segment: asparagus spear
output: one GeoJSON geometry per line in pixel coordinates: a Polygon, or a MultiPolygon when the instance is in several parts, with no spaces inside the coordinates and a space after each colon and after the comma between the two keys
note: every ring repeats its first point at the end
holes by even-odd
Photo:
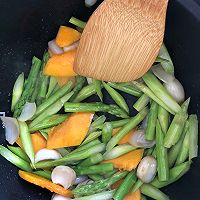
{"type": "Polygon", "coordinates": [[[71,191],[74,195],[78,195],[82,196],[95,194],[96,193],[101,192],[107,189],[112,185],[119,180],[120,180],[126,176],[127,174],[127,172],[126,171],[122,172],[118,172],[111,177],[109,178],[94,182],[94,183],[89,184],[80,186],[71,191]]]}
{"type": "Polygon", "coordinates": [[[102,152],[105,150],[105,144],[101,143],[86,149],[82,150],[75,153],[71,153],[63,157],[63,158],[52,161],[44,161],[36,163],[35,166],[37,168],[46,168],[55,166],[64,165],[71,163],[75,161],[79,161],[87,158],[94,154],[102,152]]]}
{"type": "Polygon", "coordinates": [[[76,82],[75,86],[73,90],[74,94],[73,95],[70,99],[69,101],[72,102],[74,101],[78,94],[81,90],[82,89],[84,84],[86,80],[86,78],[82,76],[77,76],[76,78],[76,82]]]}
{"type": "Polygon", "coordinates": [[[156,153],[157,157],[158,173],[158,177],[160,181],[167,181],[169,177],[169,169],[168,165],[167,150],[163,145],[164,135],[162,131],[160,126],[159,121],[157,121],[156,128],[156,153]]]}
{"type": "Polygon", "coordinates": [[[143,77],[144,82],[147,84],[147,85],[159,99],[163,101],[174,113],[177,113],[181,111],[181,107],[179,105],[171,96],[166,89],[156,77],[149,71],[143,77]]]}
{"type": "Polygon", "coordinates": [[[65,112],[107,112],[118,117],[124,118],[128,118],[129,117],[126,113],[126,112],[121,109],[116,105],[110,105],[104,104],[100,102],[90,103],[73,103],[67,102],[64,104],[65,112]]]}
{"type": "Polygon", "coordinates": [[[69,81],[67,84],[62,87],[51,96],[47,99],[39,106],[37,108],[35,115],[34,115],[33,119],[40,115],[42,112],[50,106],[57,101],[72,89],[73,84],[72,81],[69,81]]]}
{"type": "Polygon", "coordinates": [[[116,135],[114,135],[108,143],[106,148],[108,152],[109,151],[110,151],[126,134],[134,128],[144,119],[148,112],[148,108],[144,108],[141,112],[138,113],[135,117],[131,118],[127,124],[121,129],[119,131],[116,135]]]}
{"type": "Polygon", "coordinates": [[[104,163],[102,164],[90,166],[79,166],[76,168],[75,169],[76,174],[79,175],[84,175],[99,174],[105,174],[110,172],[113,171],[113,164],[111,163],[104,163]]]}
{"type": "Polygon", "coordinates": [[[41,60],[35,57],[33,57],[32,61],[32,65],[31,70],[29,74],[28,78],[25,83],[24,90],[20,98],[15,106],[14,113],[14,117],[19,117],[23,108],[23,107],[28,100],[29,100],[33,93],[35,86],[36,82],[41,66],[41,60]]]}
{"type": "Polygon", "coordinates": [[[166,195],[158,189],[150,184],[143,184],[140,189],[142,194],[143,194],[152,198],[152,199],[159,200],[170,200],[168,196],[166,195]]]}
{"type": "Polygon", "coordinates": [[[22,94],[24,85],[24,73],[21,73],[18,77],[15,83],[13,88],[12,99],[11,111],[14,111],[14,109],[16,105],[22,94]]]}
{"type": "Polygon", "coordinates": [[[156,123],[158,115],[158,105],[157,103],[153,101],[151,104],[150,111],[148,118],[147,129],[146,127],[145,138],[147,140],[154,140],[155,136],[156,123]]]}
{"type": "Polygon", "coordinates": [[[30,132],[34,132],[40,130],[48,128],[53,127],[65,121],[69,116],[68,114],[57,114],[44,118],[46,119],[42,121],[36,125],[32,127],[31,128],[29,124],[29,130],[30,132]]]}

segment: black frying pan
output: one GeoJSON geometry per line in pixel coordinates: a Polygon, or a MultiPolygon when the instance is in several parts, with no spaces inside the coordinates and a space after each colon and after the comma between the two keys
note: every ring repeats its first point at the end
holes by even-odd
{"type": "MultiPolygon", "coordinates": [[[[84,0],[0,0],[0,112],[6,112],[6,115],[11,115],[10,111],[10,94],[15,80],[19,73],[23,71],[28,73],[32,56],[35,55],[41,57],[48,41],[54,38],[59,26],[66,23],[72,15],[84,20],[88,19],[95,7],[90,9],[84,8],[84,0]]],[[[197,113],[200,121],[200,113],[199,109],[200,97],[200,53],[199,49],[200,45],[200,0],[170,0],[167,18],[167,24],[165,41],[176,67],[176,73],[178,77],[183,83],[186,90],[187,97],[191,96],[192,100],[190,108],[190,113],[197,113]]],[[[32,185],[20,179],[17,174],[18,169],[4,159],[0,157],[0,200],[47,200],[51,198],[51,194],[45,190],[32,185]]],[[[200,176],[200,157],[194,161],[190,171],[181,180],[163,190],[170,196],[172,200],[200,200],[199,186],[200,176]]],[[[0,143],[5,145],[4,131],[0,129],[0,143]]],[[[128,102],[132,104],[133,99],[128,96],[128,102]]]]}

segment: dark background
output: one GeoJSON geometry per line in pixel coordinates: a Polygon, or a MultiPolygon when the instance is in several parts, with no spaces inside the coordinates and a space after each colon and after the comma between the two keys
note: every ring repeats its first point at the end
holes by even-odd
{"type": "MultiPolygon", "coordinates": [[[[10,115],[9,111],[12,87],[17,76],[23,71],[28,73],[32,56],[35,55],[41,57],[47,45],[48,41],[54,38],[60,25],[66,25],[69,19],[72,15],[83,20],[87,20],[90,15],[93,11],[95,7],[89,9],[84,7],[84,0],[31,0],[0,0],[0,112],[6,112],[6,115],[10,115]]],[[[165,42],[169,50],[175,65],[177,77],[182,81],[186,91],[187,97],[191,96],[192,98],[190,109],[190,113],[197,113],[200,120],[200,112],[199,108],[200,98],[200,53],[199,49],[200,45],[200,0],[170,0],[167,18],[167,22],[165,42]]],[[[18,178],[18,169],[4,159],[0,157],[0,200],[45,200],[51,198],[51,194],[45,190],[29,184],[18,178]]],[[[200,176],[200,157],[194,161],[191,171],[189,171],[181,180],[163,190],[170,196],[172,200],[186,200],[190,199],[195,200],[200,200],[199,184],[200,176]]],[[[0,144],[5,144],[4,132],[0,129],[0,144]]],[[[128,98],[128,102],[131,103],[132,99],[128,98]]]]}

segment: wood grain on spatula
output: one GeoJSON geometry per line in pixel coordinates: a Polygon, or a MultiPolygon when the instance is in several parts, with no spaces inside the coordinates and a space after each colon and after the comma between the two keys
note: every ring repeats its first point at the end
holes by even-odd
{"type": "Polygon", "coordinates": [[[155,60],[163,41],[165,26],[166,12],[168,0],[105,0],[97,9],[90,18],[83,32],[78,49],[74,65],[75,72],[82,75],[102,80],[116,82],[124,82],[134,80],[142,76],[152,65],[155,60]]]}

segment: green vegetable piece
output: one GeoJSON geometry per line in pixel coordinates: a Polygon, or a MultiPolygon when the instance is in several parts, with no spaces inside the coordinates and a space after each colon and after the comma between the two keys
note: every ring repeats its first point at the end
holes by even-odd
{"type": "Polygon", "coordinates": [[[22,143],[23,148],[27,155],[30,159],[32,164],[34,164],[35,160],[35,156],[32,142],[31,135],[28,128],[27,124],[24,122],[18,121],[19,125],[20,134],[20,138],[22,143]]]}
{"type": "Polygon", "coordinates": [[[156,128],[156,153],[158,169],[158,177],[160,181],[167,181],[169,177],[169,169],[168,164],[167,149],[163,146],[164,136],[163,131],[162,133],[161,127],[159,123],[159,121],[157,121],[156,128]]]}
{"type": "Polygon", "coordinates": [[[65,112],[101,112],[107,112],[118,117],[124,118],[128,118],[129,117],[126,113],[126,112],[119,108],[118,106],[114,105],[110,105],[104,104],[100,102],[90,103],[75,103],[67,102],[64,104],[65,112]]]}
{"type": "Polygon", "coordinates": [[[143,184],[143,182],[139,179],[138,179],[135,184],[134,184],[131,192],[133,193],[137,191],[143,184]]]}
{"type": "Polygon", "coordinates": [[[21,158],[27,162],[31,162],[30,161],[27,155],[26,154],[20,147],[8,146],[9,150],[13,153],[21,158]]]}
{"type": "Polygon", "coordinates": [[[118,90],[134,96],[136,97],[140,97],[142,94],[142,92],[136,88],[129,84],[130,85],[125,84],[127,85],[119,83],[114,83],[108,82],[107,84],[111,86],[111,87],[116,89],[118,90]]]}
{"type": "Polygon", "coordinates": [[[107,189],[112,185],[119,180],[120,180],[126,176],[127,174],[127,172],[125,171],[123,172],[118,172],[111,177],[109,178],[98,181],[95,182],[90,184],[84,185],[82,185],[78,187],[73,190],[72,189],[72,193],[75,195],[79,195],[82,196],[95,194],[96,193],[101,192],[107,189]]]}
{"type": "Polygon", "coordinates": [[[180,151],[177,157],[177,159],[175,165],[176,166],[184,162],[189,156],[189,149],[190,137],[190,133],[188,130],[185,135],[184,139],[182,143],[180,151]]]}
{"type": "Polygon", "coordinates": [[[129,119],[121,119],[123,120],[112,121],[111,123],[113,128],[119,128],[124,126],[131,120],[129,119]]]}
{"type": "Polygon", "coordinates": [[[92,175],[88,175],[88,177],[94,181],[98,181],[104,179],[104,177],[100,175],[94,174],[92,175]]]}
{"type": "Polygon", "coordinates": [[[147,95],[153,100],[168,111],[169,112],[172,114],[176,113],[171,109],[170,105],[166,105],[166,102],[160,99],[153,93],[151,89],[150,89],[145,85],[136,81],[134,81],[132,82],[134,86],[135,86],[139,89],[144,93],[147,95]]]}
{"type": "Polygon", "coordinates": [[[71,17],[69,21],[70,23],[82,29],[84,29],[85,25],[86,27],[86,22],[84,22],[74,17],[71,17]]]}
{"type": "Polygon", "coordinates": [[[96,145],[102,143],[98,140],[100,139],[94,139],[96,140],[92,140],[92,141],[80,146],[79,146],[73,151],[70,153],[74,153],[80,151],[85,150],[96,145]]]}
{"type": "Polygon", "coordinates": [[[170,116],[169,112],[165,109],[163,107],[159,106],[158,109],[158,119],[162,129],[163,133],[164,133],[166,134],[169,127],[170,116]]]}
{"type": "Polygon", "coordinates": [[[163,61],[161,63],[162,66],[166,72],[173,75],[174,73],[174,66],[170,56],[166,47],[164,43],[163,43],[160,50],[158,57],[159,59],[160,57],[163,61]]]}
{"type": "Polygon", "coordinates": [[[35,86],[37,78],[38,77],[41,66],[41,60],[35,57],[33,57],[32,61],[32,65],[28,78],[25,83],[24,88],[24,89],[21,96],[15,106],[14,112],[14,116],[15,118],[19,117],[24,106],[27,101],[29,100],[33,93],[35,86]]]}
{"type": "Polygon", "coordinates": [[[174,113],[177,113],[181,111],[181,107],[179,105],[171,96],[167,90],[156,77],[156,76],[153,75],[152,72],[148,71],[143,77],[144,82],[147,84],[147,85],[159,99],[163,101],[174,113]]]}
{"type": "Polygon", "coordinates": [[[79,161],[87,158],[94,154],[96,154],[104,151],[105,149],[105,144],[101,143],[84,150],[68,154],[68,155],[60,159],[59,159],[52,161],[44,161],[36,163],[35,166],[37,168],[46,168],[55,166],[64,165],[72,163],[76,161],[79,161]]]}
{"type": "Polygon", "coordinates": [[[43,72],[43,70],[49,59],[49,57],[50,57],[48,52],[44,52],[43,58],[42,60],[42,64],[40,76],[40,84],[38,88],[34,88],[38,90],[39,87],[39,90],[36,101],[37,103],[37,105],[39,105],[43,102],[46,97],[49,81],[49,77],[44,75],[43,72]]]}
{"type": "Polygon", "coordinates": [[[189,171],[191,164],[191,163],[192,162],[188,161],[186,162],[185,162],[179,165],[174,167],[175,168],[170,169],[169,174],[169,180],[167,181],[160,181],[159,182],[158,177],[155,177],[153,181],[150,183],[157,188],[161,188],[166,186],[178,180],[185,174],[189,171]]]}
{"type": "Polygon", "coordinates": [[[106,120],[106,118],[103,114],[102,116],[98,117],[91,125],[90,127],[93,131],[99,129],[100,127],[100,130],[106,120]]]}
{"type": "Polygon", "coordinates": [[[99,163],[103,161],[103,158],[102,154],[98,153],[98,154],[93,155],[86,159],[81,162],[78,166],[85,167],[94,165],[99,163]]]}
{"type": "Polygon", "coordinates": [[[116,135],[114,135],[108,143],[106,149],[108,151],[109,151],[114,147],[116,146],[118,142],[134,128],[144,119],[148,112],[148,108],[144,108],[141,112],[138,113],[135,117],[131,118],[127,124],[122,127],[116,135]]]}
{"type": "Polygon", "coordinates": [[[14,85],[13,89],[12,98],[11,111],[14,111],[14,109],[22,94],[24,85],[24,73],[21,73],[18,77],[14,85]]]}
{"type": "Polygon", "coordinates": [[[175,163],[177,158],[182,146],[185,135],[188,130],[189,126],[189,124],[188,119],[185,124],[184,130],[183,133],[180,138],[178,142],[173,146],[169,149],[168,154],[168,162],[170,169],[175,163]]]}
{"type": "Polygon", "coordinates": [[[96,93],[95,87],[93,83],[91,84],[90,84],[82,88],[82,89],[78,94],[73,101],[74,102],[78,103],[79,102],[80,102],[93,95],[96,93]]]}
{"type": "Polygon", "coordinates": [[[169,197],[162,192],[158,189],[150,184],[143,184],[140,189],[142,194],[146,195],[147,196],[153,198],[151,199],[160,200],[170,200],[169,197]]]}
{"type": "Polygon", "coordinates": [[[57,81],[55,77],[51,76],[49,81],[49,85],[46,96],[47,100],[49,97],[53,92],[53,91],[55,88],[57,84],[57,81]]]}
{"type": "Polygon", "coordinates": [[[9,150],[1,145],[0,146],[0,155],[4,157],[7,160],[16,166],[23,170],[31,172],[29,171],[32,171],[32,167],[31,169],[30,164],[18,156],[13,153],[9,150]]]}
{"type": "Polygon", "coordinates": [[[125,100],[124,99],[121,94],[120,94],[114,89],[104,82],[103,81],[103,85],[106,90],[118,106],[128,113],[129,113],[129,109],[127,104],[125,100]]]}
{"type": "Polygon", "coordinates": [[[70,81],[62,87],[47,99],[39,106],[38,106],[35,114],[33,119],[34,119],[38,116],[45,110],[49,107],[54,103],[56,102],[65,95],[69,92],[70,92],[73,86],[73,85],[72,81],[70,81]]]}
{"type": "Polygon", "coordinates": [[[74,200],[108,200],[112,199],[114,192],[115,191],[103,191],[105,192],[98,193],[93,195],[87,196],[82,197],[74,198],[74,200]]]}
{"type": "Polygon", "coordinates": [[[34,171],[33,173],[41,177],[45,178],[49,180],[51,180],[51,171],[42,170],[40,171],[34,171]]]}
{"type": "Polygon", "coordinates": [[[165,136],[164,141],[164,146],[167,148],[169,148],[176,144],[180,138],[182,133],[183,133],[184,127],[184,125],[188,117],[188,114],[184,112],[179,112],[181,113],[176,114],[173,119],[171,124],[165,136]]]}
{"type": "Polygon", "coordinates": [[[55,114],[59,111],[60,111],[66,101],[68,101],[73,94],[73,92],[71,92],[65,95],[50,106],[48,107],[39,114],[29,125],[30,129],[36,126],[41,122],[46,119],[46,118],[55,114]]]}
{"type": "Polygon", "coordinates": [[[136,181],[136,176],[135,171],[133,171],[129,173],[124,180],[120,186],[116,191],[113,197],[114,200],[120,200],[124,199],[124,198],[128,193],[131,188],[136,181]]]}
{"type": "Polygon", "coordinates": [[[93,82],[95,89],[96,92],[101,101],[103,101],[103,94],[101,90],[102,86],[102,82],[99,80],[97,80],[93,79],[93,82]]]}
{"type": "Polygon", "coordinates": [[[82,175],[97,174],[105,174],[109,172],[113,171],[113,164],[111,163],[105,163],[103,164],[96,165],[90,166],[79,166],[76,168],[75,169],[76,174],[78,175],[82,175]]]}
{"type": "Polygon", "coordinates": [[[84,84],[86,80],[86,78],[82,76],[77,76],[76,78],[76,82],[75,86],[73,90],[74,94],[73,95],[70,99],[69,101],[72,102],[74,101],[78,94],[81,90],[82,89],[84,84]]]}
{"type": "Polygon", "coordinates": [[[121,144],[123,145],[119,145],[115,147],[109,151],[106,151],[103,156],[104,158],[104,160],[108,160],[116,158],[127,153],[136,149],[138,148],[128,144],[121,144]]]}
{"type": "Polygon", "coordinates": [[[147,127],[145,133],[145,139],[148,140],[154,140],[155,138],[155,134],[156,124],[158,116],[158,107],[159,107],[157,103],[153,101],[152,101],[149,114],[148,116],[148,120],[147,127]]]}
{"type": "Polygon", "coordinates": [[[61,123],[65,121],[69,116],[68,114],[55,114],[57,115],[52,115],[48,117],[47,117],[42,121],[38,123],[38,124],[31,128],[30,127],[29,125],[29,130],[30,132],[34,132],[42,129],[50,128],[56,126],[61,123]]]}
{"type": "Polygon", "coordinates": [[[190,160],[198,156],[198,120],[197,115],[190,115],[189,118],[189,132],[190,136],[189,151],[189,158],[190,160]]]}
{"type": "Polygon", "coordinates": [[[111,139],[112,135],[113,128],[111,123],[110,122],[106,122],[103,127],[102,132],[102,139],[103,143],[106,143],[111,139]]]}
{"type": "Polygon", "coordinates": [[[148,105],[149,101],[149,97],[145,94],[143,94],[135,103],[133,106],[133,108],[139,112],[145,107],[148,105]]]}
{"type": "Polygon", "coordinates": [[[95,132],[91,132],[83,142],[80,146],[82,146],[89,143],[94,140],[98,138],[100,135],[101,137],[102,131],[93,131],[95,132]]]}

